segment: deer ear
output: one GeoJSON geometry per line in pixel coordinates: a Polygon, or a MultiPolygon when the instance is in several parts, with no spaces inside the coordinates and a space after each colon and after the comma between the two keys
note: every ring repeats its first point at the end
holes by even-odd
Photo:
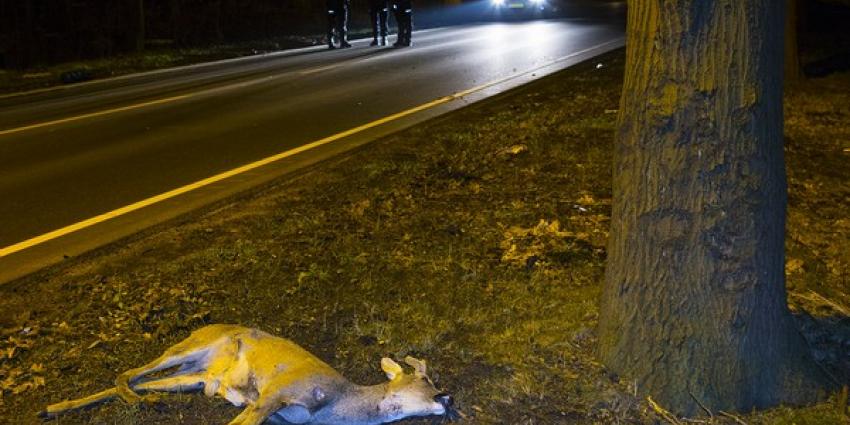
{"type": "Polygon", "coordinates": [[[289,423],[296,424],[303,424],[308,422],[312,419],[312,415],[307,407],[301,404],[290,404],[275,413],[289,423]]]}
{"type": "Polygon", "coordinates": [[[423,375],[427,375],[427,365],[425,361],[417,359],[411,356],[407,356],[405,359],[405,363],[414,368],[417,374],[423,375]]]}
{"type": "Polygon", "coordinates": [[[399,377],[403,374],[403,370],[401,366],[391,359],[386,357],[381,359],[381,367],[387,376],[391,381],[399,377]]]}

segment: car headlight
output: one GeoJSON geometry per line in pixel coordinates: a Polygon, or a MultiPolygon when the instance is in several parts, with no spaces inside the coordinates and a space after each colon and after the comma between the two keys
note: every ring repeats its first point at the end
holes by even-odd
{"type": "Polygon", "coordinates": [[[532,3],[536,5],[541,5],[546,1],[544,0],[531,0],[532,3]]]}
{"type": "Polygon", "coordinates": [[[492,5],[497,6],[503,6],[504,4],[504,0],[491,0],[492,5]]]}

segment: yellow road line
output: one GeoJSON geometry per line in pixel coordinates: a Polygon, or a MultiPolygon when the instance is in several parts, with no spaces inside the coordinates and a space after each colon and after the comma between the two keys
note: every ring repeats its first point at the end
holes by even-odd
{"type": "MultiPolygon", "coordinates": [[[[544,65],[452,94],[406,110],[379,119],[272,156],[244,165],[210,177],[111,211],[32,238],[0,249],[0,258],[4,257],[46,242],[158,203],[252,170],[361,132],[452,101],[547,67],[576,56],[612,43],[608,42],[557,59],[544,65]]],[[[172,98],[155,101],[162,104],[172,98]]]]}
{"type": "Polygon", "coordinates": [[[448,96],[430,102],[345,131],[245,165],[178,188],[94,217],[73,224],[4,248],[0,249],[0,258],[60,237],[149,206],[226,179],[315,148],[363,131],[433,107],[453,100],[456,96],[448,96]]]}

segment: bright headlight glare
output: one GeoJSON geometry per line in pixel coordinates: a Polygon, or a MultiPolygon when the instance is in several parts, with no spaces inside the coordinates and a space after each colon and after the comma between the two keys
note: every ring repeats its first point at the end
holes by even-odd
{"type": "Polygon", "coordinates": [[[504,4],[504,0],[491,0],[491,3],[495,6],[503,6],[504,4]]]}
{"type": "Polygon", "coordinates": [[[539,5],[543,4],[545,0],[531,0],[531,2],[537,5],[539,5]]]}

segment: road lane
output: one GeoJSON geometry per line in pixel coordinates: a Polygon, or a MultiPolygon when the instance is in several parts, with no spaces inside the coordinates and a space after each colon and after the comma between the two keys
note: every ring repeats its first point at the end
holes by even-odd
{"type": "Polygon", "coordinates": [[[0,99],[0,131],[64,119],[60,122],[0,135],[0,219],[1,248],[240,166],[487,82],[504,78],[585,49],[622,39],[622,29],[616,24],[562,21],[540,21],[523,23],[477,25],[430,30],[417,35],[412,49],[372,49],[360,44],[352,49],[319,53],[314,48],[298,53],[205,68],[192,68],[154,80],[148,76],[111,82],[26,97],[0,99]]]}

